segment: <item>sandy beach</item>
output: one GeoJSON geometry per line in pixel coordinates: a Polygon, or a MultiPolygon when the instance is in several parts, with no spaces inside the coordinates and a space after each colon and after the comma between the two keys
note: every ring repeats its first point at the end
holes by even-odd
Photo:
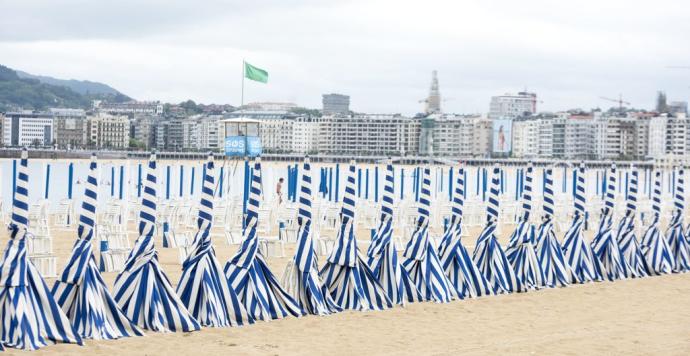
{"type": "MultiPolygon", "coordinates": [[[[267,355],[313,355],[324,354],[347,355],[415,355],[497,354],[501,353],[524,354],[655,354],[684,355],[690,352],[690,273],[621,281],[596,283],[533,292],[455,301],[448,304],[422,303],[398,307],[382,312],[346,312],[325,317],[310,316],[265,322],[239,328],[203,329],[199,332],[160,334],[148,332],[146,336],[109,341],[86,341],[85,346],[55,345],[36,351],[35,355],[80,355],[101,356],[123,354],[135,355],[206,354],[267,355]]],[[[69,254],[75,235],[75,231],[53,229],[55,251],[58,258],[58,272],[62,269],[69,254]]],[[[161,263],[175,286],[181,273],[176,250],[161,248],[158,242],[161,263]]],[[[223,265],[234,253],[237,247],[228,245],[220,239],[215,239],[217,257],[223,265]]],[[[269,265],[279,278],[294,249],[289,243],[285,258],[269,258],[269,265]]],[[[479,231],[474,229],[466,244],[470,250],[479,231]]],[[[104,277],[111,288],[116,274],[105,273],[104,277]]],[[[505,228],[501,240],[504,245],[511,228],[505,228]]],[[[0,244],[5,247],[7,237],[4,233],[0,244]]],[[[9,354],[30,354],[9,349],[9,354]]],[[[54,279],[46,279],[51,286],[54,279]]]]}

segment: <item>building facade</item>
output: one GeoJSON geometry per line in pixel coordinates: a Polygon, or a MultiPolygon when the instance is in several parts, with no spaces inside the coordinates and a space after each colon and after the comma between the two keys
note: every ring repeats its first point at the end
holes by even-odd
{"type": "Polygon", "coordinates": [[[95,114],[97,115],[87,117],[86,126],[87,146],[102,149],[125,149],[129,147],[130,129],[130,124],[127,116],[119,115],[113,115],[102,113],[95,114]]]}
{"type": "Polygon", "coordinates": [[[46,147],[52,146],[55,142],[53,133],[54,119],[52,112],[42,112],[23,111],[19,112],[9,112],[5,113],[2,126],[3,130],[3,141],[6,146],[21,147],[19,146],[46,147]]]}
{"type": "Polygon", "coordinates": [[[335,114],[347,115],[350,111],[349,107],[350,103],[350,97],[346,95],[340,94],[333,93],[329,94],[322,94],[322,111],[324,115],[335,114]]]}
{"type": "Polygon", "coordinates": [[[516,95],[507,94],[499,96],[493,96],[491,99],[489,113],[489,118],[493,119],[504,118],[515,118],[528,115],[534,115],[537,111],[537,95],[534,93],[524,92],[520,92],[516,95]]]}
{"type": "Polygon", "coordinates": [[[61,149],[67,149],[84,147],[86,144],[86,112],[81,109],[70,109],[54,108],[49,110],[53,114],[54,118],[53,132],[57,147],[61,149]]]}

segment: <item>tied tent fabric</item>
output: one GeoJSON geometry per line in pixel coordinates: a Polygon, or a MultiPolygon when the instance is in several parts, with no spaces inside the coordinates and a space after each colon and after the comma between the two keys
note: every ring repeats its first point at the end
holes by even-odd
{"type": "Polygon", "coordinates": [[[608,173],[607,188],[599,225],[597,232],[592,241],[592,249],[600,267],[601,276],[610,281],[625,278],[626,272],[626,266],[617,240],[612,228],[615,200],[615,195],[617,187],[617,169],[613,163],[608,173]]]}
{"type": "Polygon", "coordinates": [[[392,307],[392,303],[372,272],[357,247],[354,222],[355,216],[355,191],[356,187],[355,176],[356,169],[354,161],[351,161],[347,173],[345,188],[340,214],[341,225],[338,231],[335,245],[320,273],[324,285],[338,306],[343,309],[358,310],[382,310],[392,307]]]}
{"type": "Polygon", "coordinates": [[[585,168],[584,163],[580,163],[576,176],[577,180],[573,202],[574,206],[574,214],[572,223],[570,227],[566,232],[563,244],[563,251],[567,262],[570,267],[572,280],[571,283],[583,283],[601,280],[598,263],[591,248],[584,235],[585,213],[586,200],[585,202],[585,168]]]}
{"type": "Polygon", "coordinates": [[[492,286],[494,293],[499,294],[506,293],[510,293],[516,290],[516,278],[513,269],[495,235],[498,222],[499,208],[499,182],[500,170],[498,166],[494,166],[493,171],[486,210],[487,210],[486,224],[483,230],[478,237],[473,256],[473,260],[492,286]]]}
{"type": "Polygon", "coordinates": [[[121,337],[142,336],[142,331],[126,317],[111,294],[99,271],[93,252],[93,238],[95,233],[98,181],[96,156],[92,155],[89,167],[89,173],[84,185],[85,189],[77,231],[77,239],[73,247],[71,255],[63,271],[53,286],[52,293],[63,310],[69,318],[76,331],[81,337],[91,339],[116,339],[121,337]]]}
{"type": "Polygon", "coordinates": [[[9,226],[9,241],[0,262],[0,314],[2,321],[0,328],[0,346],[29,350],[35,350],[53,343],[73,343],[82,344],[82,340],[71,324],[69,319],[57,303],[38,270],[29,259],[27,253],[27,246],[29,215],[29,184],[28,151],[23,148],[17,169],[15,191],[13,197],[11,220],[9,226]]]}
{"type": "Polygon", "coordinates": [[[530,162],[524,174],[524,190],[522,196],[522,215],[519,219],[516,229],[513,233],[509,240],[509,244],[506,250],[506,254],[515,271],[516,283],[516,291],[521,292],[540,288],[545,286],[544,281],[545,279],[541,265],[537,257],[535,244],[536,234],[534,225],[530,221],[530,216],[532,208],[532,198],[533,166],[530,162]]]}
{"type": "Polygon", "coordinates": [[[331,296],[323,286],[318,273],[318,262],[314,247],[312,235],[312,200],[313,202],[311,167],[310,161],[307,157],[303,164],[301,184],[299,186],[298,198],[297,233],[297,243],[295,255],[285,268],[282,281],[287,292],[294,297],[301,308],[310,314],[325,315],[340,311],[340,308],[336,305],[331,296]]]}
{"type": "Polygon", "coordinates": [[[427,166],[421,169],[421,184],[417,210],[418,215],[414,232],[403,253],[404,260],[402,266],[407,272],[421,294],[424,300],[444,303],[449,302],[455,297],[455,292],[442,267],[436,248],[431,244],[429,234],[431,199],[430,168],[427,166]]]}
{"type": "Polygon", "coordinates": [[[464,168],[459,168],[454,189],[452,195],[451,218],[443,237],[439,247],[439,255],[442,266],[456,294],[460,299],[484,296],[493,294],[493,290],[489,282],[475,264],[467,250],[462,243],[462,238],[463,210],[465,191],[465,175],[464,168]]]}
{"type": "Polygon", "coordinates": [[[641,251],[645,258],[646,264],[650,275],[656,275],[672,273],[675,262],[674,258],[667,240],[660,226],[662,183],[662,176],[660,171],[655,171],[654,185],[652,197],[652,220],[644,235],[641,245],[641,251]]]}
{"type": "MultiPolygon", "coordinates": [[[[547,287],[564,287],[568,285],[572,278],[570,268],[566,262],[562,247],[555,235],[553,226],[554,214],[553,168],[545,168],[543,176],[543,213],[542,222],[538,230],[536,248],[537,254],[544,276],[544,282],[547,287]]],[[[578,190],[577,183],[574,190],[578,190]]],[[[584,190],[579,193],[584,195],[584,190]]]]}
{"type": "Polygon", "coordinates": [[[213,222],[213,207],[215,183],[215,166],[213,155],[209,154],[202,181],[201,195],[197,219],[197,232],[194,238],[191,251],[182,264],[182,274],[177,287],[177,292],[182,302],[186,306],[190,313],[203,327],[220,327],[245,325],[253,321],[248,315],[246,310],[239,300],[238,296],[230,288],[221,266],[215,255],[210,234],[213,222]]]}
{"type": "Polygon", "coordinates": [[[625,176],[629,178],[627,186],[626,201],[626,210],[625,215],[619,223],[617,231],[617,239],[625,266],[625,277],[632,278],[644,277],[648,275],[648,268],[641,251],[636,232],[635,220],[637,207],[638,189],[638,180],[639,174],[637,170],[633,170],[630,175],[625,176]]]}
{"type": "Polygon", "coordinates": [[[396,304],[404,304],[408,302],[415,302],[422,301],[422,296],[406,270],[402,266],[398,259],[398,255],[394,244],[392,240],[393,228],[394,178],[394,170],[390,161],[386,167],[379,223],[372,241],[367,252],[368,264],[376,278],[385,291],[389,299],[396,304]]]}
{"type": "Polygon", "coordinates": [[[690,245],[686,239],[683,227],[684,213],[684,169],[682,168],[675,171],[675,183],[673,189],[673,198],[674,208],[673,215],[669,224],[666,234],[669,247],[674,260],[673,272],[684,272],[690,270],[690,245]]]}
{"type": "Polygon", "coordinates": [[[297,302],[281,287],[278,280],[269,269],[264,256],[259,248],[259,237],[257,233],[257,228],[259,220],[259,208],[262,192],[262,174],[260,157],[254,161],[254,168],[252,172],[247,207],[246,219],[242,243],[237,253],[225,266],[225,274],[230,286],[237,294],[250,316],[255,320],[264,320],[281,319],[291,315],[297,317],[302,316],[304,312],[297,302]]]}
{"type": "Polygon", "coordinates": [[[138,231],[139,235],[125,264],[123,270],[118,275],[114,283],[115,299],[127,317],[140,327],[156,332],[195,331],[200,330],[200,325],[191,315],[183,304],[162,268],[158,260],[158,254],[154,245],[157,203],[156,188],[157,183],[156,172],[156,154],[152,153],[149,160],[142,196],[141,208],[139,214],[138,231]]]}

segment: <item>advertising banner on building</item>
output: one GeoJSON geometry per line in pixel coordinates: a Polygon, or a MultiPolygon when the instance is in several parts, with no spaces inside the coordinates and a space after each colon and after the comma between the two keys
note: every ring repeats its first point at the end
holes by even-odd
{"type": "Polygon", "coordinates": [[[262,147],[260,138],[256,136],[229,136],[225,138],[225,155],[236,157],[236,156],[243,157],[245,156],[254,157],[261,155],[262,151],[262,147]]]}
{"type": "Polygon", "coordinates": [[[494,119],[493,122],[493,145],[492,149],[493,153],[502,154],[507,154],[511,152],[512,146],[512,120],[508,119],[494,119]]]}

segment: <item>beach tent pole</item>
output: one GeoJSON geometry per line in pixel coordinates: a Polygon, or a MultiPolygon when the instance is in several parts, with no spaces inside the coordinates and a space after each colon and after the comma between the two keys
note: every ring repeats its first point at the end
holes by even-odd
{"type": "Polygon", "coordinates": [[[567,189],[567,169],[564,165],[562,175],[562,192],[565,193],[566,193],[567,189]]]}
{"type": "Polygon", "coordinates": [[[335,186],[336,186],[334,190],[334,182],[333,167],[328,167],[327,176],[329,189],[328,190],[328,199],[329,201],[333,201],[334,196],[337,202],[337,186],[338,184],[336,179],[335,186]]]}
{"type": "Polygon", "coordinates": [[[124,194],[124,165],[122,165],[120,166],[119,177],[119,199],[122,200],[123,200],[124,194]]]}
{"type": "Polygon", "coordinates": [[[246,227],[246,224],[244,216],[246,215],[247,209],[247,201],[249,193],[249,186],[250,172],[249,163],[247,159],[245,159],[244,164],[244,169],[243,192],[243,219],[242,217],[243,224],[243,228],[246,227]]]}
{"type": "Polygon", "coordinates": [[[404,188],[405,172],[404,168],[401,168],[400,188],[400,200],[403,200],[404,198],[404,188]]]}
{"type": "Polygon", "coordinates": [[[454,169],[451,167],[449,167],[448,180],[448,195],[449,201],[452,201],[453,187],[453,179],[454,169]]]}
{"type": "Polygon", "coordinates": [[[370,183],[369,178],[369,168],[366,168],[365,179],[365,200],[368,200],[369,198],[369,187],[370,183]]]}
{"type": "Polygon", "coordinates": [[[71,200],[73,195],[73,181],[74,167],[72,162],[70,162],[68,166],[68,185],[67,189],[68,189],[67,193],[67,197],[70,201],[71,200]]]}
{"type": "Polygon", "coordinates": [[[339,165],[340,164],[336,163],[335,170],[335,189],[334,194],[335,198],[335,202],[338,202],[339,200],[339,187],[340,177],[339,179],[340,173],[339,165]]]}
{"type": "Polygon", "coordinates": [[[572,174],[572,194],[573,198],[575,197],[576,187],[576,171],[577,170],[573,169],[572,174]]]}
{"type": "Polygon", "coordinates": [[[17,160],[13,160],[12,179],[12,198],[14,202],[14,200],[16,191],[16,187],[17,167],[17,160]]]}
{"type": "Polygon", "coordinates": [[[475,182],[476,188],[476,195],[479,196],[480,190],[480,172],[481,168],[479,167],[477,167],[476,176],[476,184],[475,182]]]}
{"type": "Polygon", "coordinates": [[[166,200],[170,200],[170,185],[171,171],[171,167],[170,165],[166,165],[166,181],[165,194],[166,200]]]}
{"type": "Polygon", "coordinates": [[[183,197],[183,193],[184,175],[184,165],[182,164],[180,165],[179,174],[179,197],[181,198],[183,197]]]}
{"type": "Polygon", "coordinates": [[[140,162],[138,165],[138,169],[137,188],[137,197],[139,198],[141,197],[142,179],[142,166],[140,162]]]}
{"type": "Polygon", "coordinates": [[[111,166],[111,176],[110,183],[111,197],[114,197],[115,195],[115,165],[111,166]]]}
{"type": "Polygon", "coordinates": [[[224,177],[224,166],[222,166],[220,167],[219,178],[219,183],[218,181],[219,186],[218,193],[218,197],[221,198],[223,197],[224,177]]]}
{"type": "Polygon", "coordinates": [[[379,170],[377,165],[374,169],[374,201],[377,202],[378,202],[379,188],[379,170]]]}
{"type": "Polygon", "coordinates": [[[48,199],[49,195],[50,181],[50,176],[51,166],[48,162],[46,165],[45,176],[45,184],[44,199],[48,199]]]}

